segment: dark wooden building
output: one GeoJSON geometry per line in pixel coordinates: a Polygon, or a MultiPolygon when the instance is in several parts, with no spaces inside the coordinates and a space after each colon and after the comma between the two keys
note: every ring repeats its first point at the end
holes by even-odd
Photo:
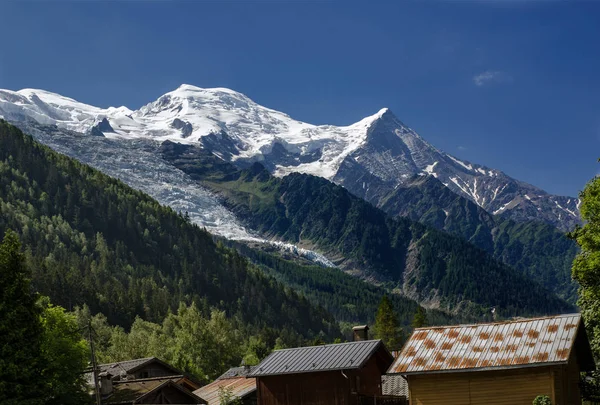
{"type": "Polygon", "coordinates": [[[102,399],[101,400],[103,405],[123,405],[146,404],[173,404],[186,405],[207,404],[207,401],[188,390],[185,386],[191,383],[183,376],[172,376],[168,377],[160,377],[130,380],[113,381],[105,380],[109,385],[103,385],[102,399]]]}
{"type": "Polygon", "coordinates": [[[410,405],[530,405],[537,395],[547,395],[554,405],[581,405],[579,386],[580,372],[596,369],[585,329],[580,314],[566,315],[483,324],[420,328],[415,330],[388,372],[407,378],[410,405]]]}
{"type": "Polygon", "coordinates": [[[380,340],[368,340],[355,342],[289,349],[275,351],[259,364],[249,376],[256,378],[258,405],[352,405],[363,403],[362,399],[367,398],[372,405],[374,397],[381,396],[381,377],[392,363],[394,359],[380,340]]]}
{"type": "MultiPolygon", "coordinates": [[[[97,369],[98,375],[98,389],[102,405],[117,404],[206,404],[205,400],[192,392],[201,386],[195,379],[156,357],[151,357],[98,365],[97,369]]],[[[89,385],[92,393],[95,387],[93,372],[88,370],[89,385]]]]}
{"type": "MultiPolygon", "coordinates": [[[[105,372],[111,375],[113,381],[118,381],[158,377],[175,376],[184,374],[182,371],[155,357],[151,357],[97,365],[99,374],[105,372]]],[[[90,369],[90,378],[92,378],[90,369]]],[[[91,382],[93,383],[93,378],[91,382]]]]}

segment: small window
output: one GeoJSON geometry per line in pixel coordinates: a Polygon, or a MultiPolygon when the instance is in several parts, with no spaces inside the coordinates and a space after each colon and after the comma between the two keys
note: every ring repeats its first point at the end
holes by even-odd
{"type": "Polygon", "coordinates": [[[149,373],[148,371],[144,371],[140,373],[140,378],[147,378],[149,377],[149,373]]]}

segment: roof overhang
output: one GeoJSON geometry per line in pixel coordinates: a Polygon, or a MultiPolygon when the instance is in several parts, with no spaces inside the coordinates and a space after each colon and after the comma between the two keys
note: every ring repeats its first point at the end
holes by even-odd
{"type": "Polygon", "coordinates": [[[562,361],[558,362],[535,363],[500,366],[489,367],[471,368],[444,369],[442,370],[428,370],[409,372],[399,372],[401,373],[388,372],[387,375],[396,375],[407,376],[412,375],[447,374],[460,373],[477,372],[498,371],[515,370],[519,369],[538,368],[566,365],[568,361],[562,361]]]}

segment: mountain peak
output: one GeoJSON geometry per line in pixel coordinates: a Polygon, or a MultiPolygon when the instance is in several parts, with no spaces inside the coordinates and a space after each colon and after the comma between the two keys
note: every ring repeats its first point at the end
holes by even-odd
{"type": "Polygon", "coordinates": [[[166,94],[169,95],[176,95],[186,97],[198,97],[217,96],[215,97],[232,96],[241,99],[250,100],[247,96],[241,93],[228,88],[221,87],[209,88],[203,88],[196,86],[188,84],[182,84],[176,89],[166,94]]]}
{"type": "Polygon", "coordinates": [[[393,114],[389,108],[385,107],[381,109],[376,113],[377,116],[382,117],[386,114],[393,114]]]}

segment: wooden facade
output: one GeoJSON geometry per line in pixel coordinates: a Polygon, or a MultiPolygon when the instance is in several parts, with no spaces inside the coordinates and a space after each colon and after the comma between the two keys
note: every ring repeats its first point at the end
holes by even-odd
{"type": "Polygon", "coordinates": [[[159,361],[151,361],[132,371],[128,373],[125,379],[140,379],[162,377],[176,375],[182,374],[179,370],[175,370],[171,367],[159,361]]]}
{"type": "Polygon", "coordinates": [[[169,377],[164,377],[130,380],[113,381],[109,392],[103,392],[101,401],[103,405],[164,404],[207,404],[207,401],[188,390],[185,386],[190,384],[189,380],[182,376],[174,376],[169,377]]]}
{"type": "Polygon", "coordinates": [[[259,405],[358,405],[358,395],[365,395],[372,396],[381,395],[381,377],[391,362],[377,351],[362,368],[355,370],[341,370],[278,375],[261,377],[257,378],[257,396],[259,405]]]}
{"type": "Polygon", "coordinates": [[[412,375],[407,376],[409,387],[409,404],[415,405],[531,405],[535,397],[539,395],[548,395],[554,405],[580,405],[581,401],[577,382],[579,378],[578,368],[576,364],[568,366],[537,367],[508,370],[412,375]]]}
{"type": "Polygon", "coordinates": [[[131,403],[134,404],[173,404],[186,405],[207,404],[202,398],[199,398],[187,390],[183,389],[178,385],[173,383],[171,384],[166,384],[150,392],[131,403]]]}

